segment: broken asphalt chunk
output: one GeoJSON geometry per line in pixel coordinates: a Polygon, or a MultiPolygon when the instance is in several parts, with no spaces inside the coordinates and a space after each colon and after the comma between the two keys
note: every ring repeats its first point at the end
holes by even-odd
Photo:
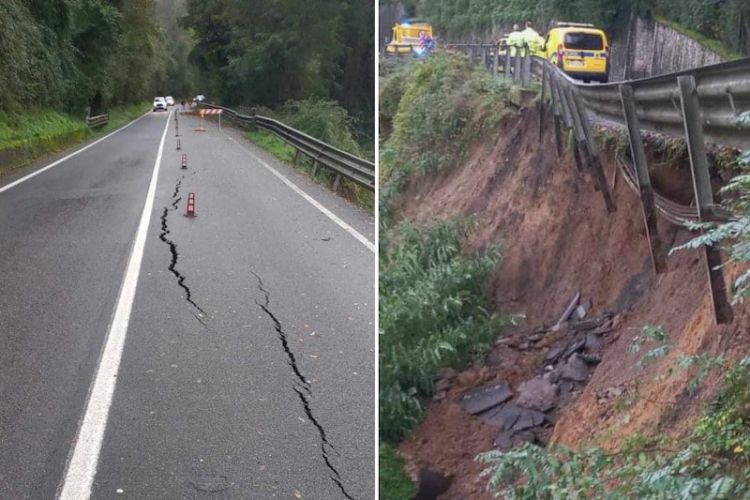
{"type": "Polygon", "coordinates": [[[556,405],[559,392],[558,387],[550,382],[545,376],[538,376],[523,383],[519,389],[519,395],[517,401],[518,405],[527,408],[544,412],[549,410],[556,405]]]}
{"type": "Polygon", "coordinates": [[[463,394],[459,399],[459,403],[465,411],[473,415],[480,413],[507,401],[512,398],[512,393],[505,384],[499,383],[471,390],[463,394]]]}
{"type": "Polygon", "coordinates": [[[588,379],[589,369],[585,361],[577,354],[573,354],[562,367],[560,374],[562,378],[579,382],[585,381],[588,379]]]}

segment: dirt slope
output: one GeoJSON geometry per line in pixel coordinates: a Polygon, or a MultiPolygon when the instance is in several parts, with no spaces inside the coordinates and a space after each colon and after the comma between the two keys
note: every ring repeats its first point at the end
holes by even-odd
{"type": "MultiPolygon", "coordinates": [[[[652,270],[638,199],[622,178],[613,180],[615,162],[611,152],[603,151],[604,167],[618,210],[609,216],[589,176],[577,171],[571,153],[557,159],[551,133],[538,143],[538,112],[527,109],[518,117],[507,120],[494,138],[474,146],[463,163],[427,179],[413,180],[398,201],[396,213],[417,223],[460,215],[475,215],[479,227],[467,243],[470,249],[501,243],[505,255],[491,282],[492,297],[498,311],[526,314],[518,333],[554,323],[577,291],[593,301],[592,313],[614,312],[616,328],[607,337],[600,361],[584,389],[559,410],[548,440],[576,447],[592,443],[615,448],[625,436],[659,432],[678,436],[700,412],[701,404],[715,391],[715,379],[708,378],[696,395],[686,393],[687,376],[682,372],[662,380],[656,378],[680,356],[701,352],[743,354],[748,344],[748,314],[744,307],[736,308],[735,324],[723,327],[714,326],[707,292],[706,271],[699,251],[678,252],[668,258],[668,272],[657,277],[652,270]],[[664,326],[674,347],[669,355],[643,368],[636,365],[638,356],[627,351],[633,338],[644,324],[664,326]],[[596,396],[613,387],[622,391],[622,397],[611,399],[596,396]]],[[[464,390],[492,381],[504,381],[514,390],[543,367],[544,349],[516,349],[501,343],[489,356],[486,366],[472,368],[454,378],[445,396],[430,405],[426,419],[400,448],[412,471],[424,466],[455,477],[451,489],[440,498],[491,498],[484,490],[485,481],[477,476],[483,467],[473,461],[476,454],[491,449],[498,430],[465,413],[455,401],[464,390]]],[[[654,172],[656,186],[673,185],[675,196],[682,198],[691,179],[687,165],[676,165],[654,172]]],[[[659,219],[662,242],[670,247],[688,240],[690,233],[659,219]]]]}

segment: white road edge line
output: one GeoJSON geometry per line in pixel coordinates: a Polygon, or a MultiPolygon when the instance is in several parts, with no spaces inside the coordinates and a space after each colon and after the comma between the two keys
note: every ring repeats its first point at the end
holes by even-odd
{"type": "Polygon", "coordinates": [[[115,134],[123,130],[148,115],[150,113],[147,112],[123,126],[89,144],[71,153],[64,157],[57,160],[50,164],[31,173],[4,186],[0,187],[0,193],[10,189],[42,173],[71,158],[105,140],[115,134]]]}
{"type": "Polygon", "coordinates": [[[61,489],[59,500],[84,500],[89,498],[97,466],[112,400],[133,304],[155,197],[163,150],[172,112],[170,111],[160,143],[144,207],[136,233],[131,253],[111,324],[91,388],[83,418],[79,428],[75,446],[68,462],[61,489]]]}
{"type": "Polygon", "coordinates": [[[225,134],[225,136],[237,144],[247,153],[294,191],[352,236],[359,241],[375,254],[376,248],[374,243],[369,240],[363,235],[305,192],[290,180],[251,151],[245,147],[229,135],[225,134]]]}

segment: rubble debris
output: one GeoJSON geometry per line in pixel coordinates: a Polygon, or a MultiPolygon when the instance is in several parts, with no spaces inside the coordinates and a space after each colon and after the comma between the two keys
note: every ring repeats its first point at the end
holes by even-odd
{"type": "Polygon", "coordinates": [[[574,295],[572,300],[566,308],[557,323],[552,327],[553,331],[556,331],[560,329],[564,323],[568,321],[571,316],[578,305],[581,295],[580,291],[574,295]]]}
{"type": "Polygon", "coordinates": [[[531,409],[542,411],[548,411],[556,405],[557,399],[559,392],[558,387],[551,382],[545,376],[538,376],[525,382],[520,386],[517,401],[519,405],[531,409]]]}
{"type": "Polygon", "coordinates": [[[589,374],[589,369],[587,364],[576,352],[569,357],[567,361],[562,367],[560,371],[560,374],[562,378],[579,382],[587,381],[589,374]]]}
{"type": "Polygon", "coordinates": [[[459,403],[465,411],[473,415],[480,413],[507,401],[512,398],[512,393],[508,387],[504,384],[493,384],[468,391],[460,396],[459,403]]]}

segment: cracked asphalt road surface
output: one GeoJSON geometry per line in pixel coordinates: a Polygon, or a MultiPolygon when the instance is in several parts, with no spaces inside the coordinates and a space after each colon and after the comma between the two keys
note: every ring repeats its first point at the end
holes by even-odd
{"type": "MultiPolygon", "coordinates": [[[[374,341],[375,255],[270,172],[256,158],[261,158],[372,242],[375,222],[371,216],[242,140],[240,132],[207,123],[207,133],[195,132],[197,117],[180,117],[181,151],[176,151],[174,121],[169,126],[136,294],[92,491],[92,498],[177,499],[246,499],[293,498],[296,491],[305,499],[374,498],[374,341]],[[196,218],[184,217],[189,192],[196,195],[196,218]],[[182,153],[188,154],[188,170],[180,169],[182,153]]],[[[167,116],[151,113],[124,130],[51,169],[0,194],[0,336],[0,498],[28,499],[53,498],[61,481],[113,313],[167,116]]]]}

